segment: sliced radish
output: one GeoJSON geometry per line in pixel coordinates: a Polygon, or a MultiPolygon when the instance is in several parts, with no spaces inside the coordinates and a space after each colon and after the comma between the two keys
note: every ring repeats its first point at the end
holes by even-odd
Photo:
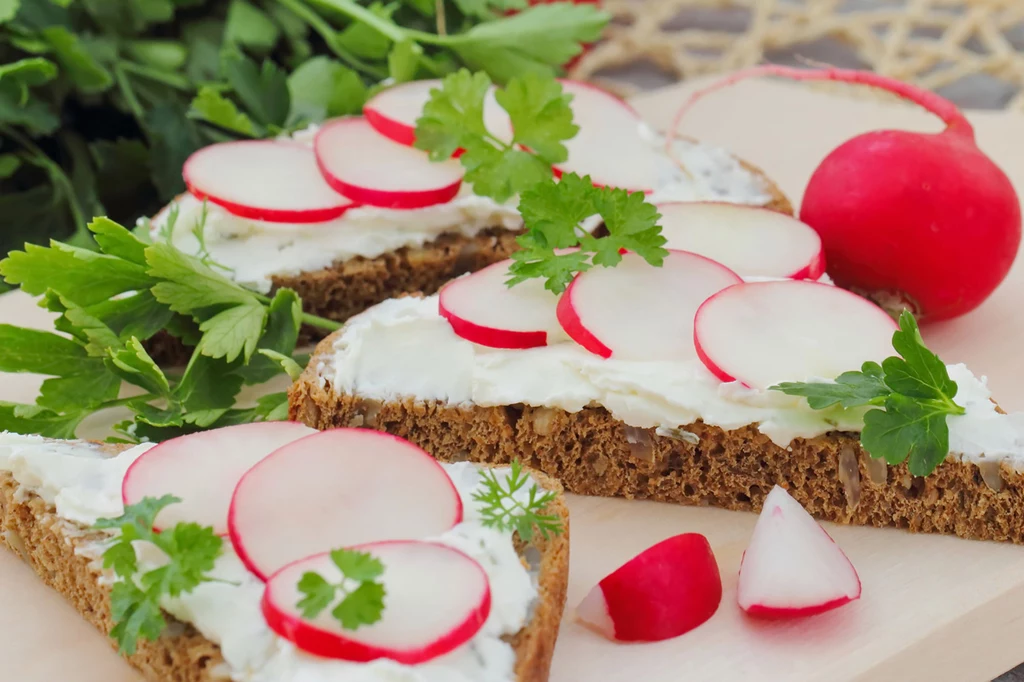
{"type": "Polygon", "coordinates": [[[620,98],[591,84],[562,79],[563,91],[573,95],[571,104],[574,122],[579,128],[578,134],[565,142],[569,159],[555,166],[556,174],[572,172],[582,175],[589,175],[595,185],[619,187],[633,191],[653,191],[659,182],[659,170],[666,160],[641,133],[642,119],[636,111],[620,98]]]}
{"type": "Polygon", "coordinates": [[[743,276],[801,279],[817,279],[825,272],[825,260],[821,239],[811,227],[791,216],[766,208],[714,202],[681,202],[660,204],[662,234],[668,241],[665,247],[698,253],[721,263],[743,276]]]}
{"type": "Polygon", "coordinates": [[[316,158],[324,177],[329,185],[354,201],[378,207],[402,209],[418,208],[447,202],[457,195],[462,181],[463,169],[457,159],[437,163],[431,162],[426,153],[397,143],[379,134],[363,117],[339,119],[327,124],[317,133],[314,143],[316,158]]]}
{"type": "Polygon", "coordinates": [[[770,618],[788,618],[813,615],[833,609],[860,598],[861,584],[856,570],[841,549],[807,511],[782,488],[776,485],[766,498],[752,537],[741,563],[738,586],[738,601],[741,608],[751,616],[770,618]]]}
{"type": "Polygon", "coordinates": [[[170,527],[180,522],[192,522],[211,527],[220,535],[228,533],[228,512],[233,492],[241,477],[256,464],[281,446],[317,432],[313,429],[295,422],[264,422],[237,425],[186,435],[162,442],[144,453],[129,467],[122,484],[122,497],[125,505],[135,504],[147,497],[158,498],[167,494],[180,498],[183,502],[167,506],[156,518],[154,527],[158,530],[170,527]]]}
{"type": "Polygon", "coordinates": [[[407,665],[422,663],[448,653],[471,639],[486,622],[492,605],[488,577],[478,562],[458,550],[438,543],[414,541],[399,541],[365,544],[354,548],[371,554],[384,565],[384,573],[380,579],[385,591],[383,616],[376,623],[351,630],[343,629],[328,607],[312,620],[305,620],[297,606],[304,595],[296,588],[304,573],[315,572],[334,585],[342,581],[342,575],[326,553],[292,562],[278,571],[268,580],[262,603],[263,614],[270,628],[305,652],[321,657],[361,662],[385,658],[407,665]]]}
{"type": "MultiPolygon", "coordinates": [[[[402,145],[411,146],[415,143],[415,131],[417,119],[421,116],[425,105],[429,101],[431,91],[441,87],[442,83],[438,78],[430,80],[413,81],[396,85],[382,91],[365,103],[363,113],[367,121],[378,133],[402,145]]],[[[511,122],[507,113],[498,103],[494,95],[495,89],[491,87],[484,100],[484,123],[486,128],[499,139],[509,143],[512,139],[511,122]]]]}
{"type": "Polygon", "coordinates": [[[278,449],[244,475],[235,490],[229,514],[229,533],[240,560],[262,580],[290,562],[335,548],[387,540],[419,539],[441,534],[461,522],[463,510],[460,496],[444,469],[422,449],[393,435],[362,429],[336,429],[313,434],[278,449]]]}
{"type": "Polygon", "coordinates": [[[699,306],[712,294],[742,281],[740,277],[723,265],[702,256],[682,251],[670,251],[661,267],[652,266],[636,254],[625,254],[621,263],[614,267],[595,267],[578,275],[561,296],[557,308],[557,317],[564,331],[581,346],[602,357],[626,360],[682,361],[694,358],[693,317],[699,306]]]}
{"type": "Polygon", "coordinates": [[[333,190],[320,173],[315,154],[308,146],[285,140],[249,140],[214,144],[193,153],[183,165],[183,177],[189,191],[199,199],[209,201],[240,217],[272,222],[309,223],[333,220],[354,205],[353,201],[333,190]]]}
{"type": "Polygon", "coordinates": [[[507,287],[510,259],[489,266],[470,275],[456,279],[442,287],[439,293],[439,313],[447,320],[456,334],[472,342],[489,347],[519,349],[547,345],[550,339],[561,336],[561,329],[556,314],[557,296],[544,288],[542,280],[529,280],[512,287],[507,287]]]}
{"type": "Polygon", "coordinates": [[[750,387],[764,389],[783,381],[806,381],[835,378],[844,371],[858,370],[865,361],[880,361],[893,354],[891,339],[897,325],[883,310],[867,300],[840,288],[811,281],[773,281],[739,284],[708,299],[697,312],[694,324],[694,341],[699,357],[710,371],[724,381],[737,380],[750,387]]]}
{"type": "Polygon", "coordinates": [[[679,636],[706,622],[717,610],[722,596],[722,585],[718,566],[708,541],[702,534],[688,533],[670,538],[647,549],[606,577],[588,593],[577,609],[577,617],[586,625],[609,639],[620,641],[658,641],[679,636]]]}

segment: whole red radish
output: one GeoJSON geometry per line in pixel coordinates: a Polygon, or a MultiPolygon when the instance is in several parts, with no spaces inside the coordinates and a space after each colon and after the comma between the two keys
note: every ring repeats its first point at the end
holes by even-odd
{"type": "Polygon", "coordinates": [[[584,624],[610,639],[620,641],[659,641],[679,636],[703,624],[716,612],[722,598],[722,587],[719,568],[707,539],[701,534],[689,533],[669,538],[645,550],[606,577],[588,593],[577,609],[577,616],[584,624]]]}
{"type": "Polygon", "coordinates": [[[953,103],[929,91],[869,72],[835,69],[811,70],[766,66],[742,71],[694,95],[678,114],[669,136],[669,145],[683,113],[701,96],[751,76],[772,75],[801,80],[821,80],[863,84],[889,91],[932,112],[946,124],[945,130],[934,134],[895,130],[879,130],[856,136],[832,151],[813,173],[804,196],[799,217],[821,234],[829,273],[837,284],[868,296],[894,314],[907,307],[922,320],[932,321],[958,317],[981,305],[1005,278],[1016,256],[1021,237],[1021,214],[1018,196],[1006,174],[976,146],[972,125],[953,103]]]}

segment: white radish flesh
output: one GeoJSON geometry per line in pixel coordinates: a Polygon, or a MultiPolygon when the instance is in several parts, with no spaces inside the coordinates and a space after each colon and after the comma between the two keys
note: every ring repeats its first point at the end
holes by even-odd
{"type": "Polygon", "coordinates": [[[569,159],[556,165],[556,172],[589,175],[595,185],[617,187],[635,191],[654,191],[659,181],[659,169],[670,163],[641,133],[642,118],[629,105],[613,94],[589,84],[562,79],[563,90],[573,95],[571,103],[574,121],[579,128],[578,134],[565,142],[569,159]]]}
{"type": "Polygon", "coordinates": [[[220,536],[228,532],[228,510],[235,487],[244,474],[262,459],[283,445],[315,433],[314,429],[292,422],[264,422],[237,425],[186,435],[163,442],[142,454],[127,471],[122,486],[122,496],[125,505],[133,505],[148,497],[155,498],[172,495],[182,500],[163,509],[155,519],[156,530],[168,528],[180,522],[192,522],[212,527],[220,536]]]}
{"type": "Polygon", "coordinates": [[[242,562],[262,580],[290,562],[339,547],[388,540],[420,539],[441,534],[462,521],[462,504],[459,494],[444,469],[423,450],[395,436],[363,429],[335,429],[308,436],[278,449],[243,476],[234,493],[229,516],[230,537],[242,562]]]}
{"type": "Polygon", "coordinates": [[[858,370],[865,361],[879,362],[894,353],[890,343],[897,324],[876,305],[848,291],[816,282],[791,280],[741,284],[715,295],[700,307],[694,323],[694,338],[699,356],[710,371],[724,381],[739,381],[751,388],[764,389],[783,381],[832,380],[844,371],[858,370]]]}
{"type": "Polygon", "coordinates": [[[749,545],[741,563],[738,586],[738,601],[741,608],[750,615],[767,618],[786,618],[812,615],[836,608],[860,597],[861,585],[857,572],[841,549],[807,511],[782,488],[776,485],[766,498],[749,545]]]}
{"type": "Polygon", "coordinates": [[[681,251],[670,251],[661,267],[652,266],[636,254],[627,253],[618,265],[610,268],[598,266],[578,275],[561,296],[557,310],[559,322],[570,337],[589,351],[606,358],[649,361],[686,361],[694,358],[693,319],[698,307],[713,294],[742,281],[736,274],[721,264],[695,254],[681,251]]]}
{"type": "Polygon", "coordinates": [[[817,279],[825,272],[825,260],[820,237],[812,228],[791,216],[765,208],[713,202],[681,202],[660,204],[662,235],[667,239],[666,248],[690,251],[720,262],[744,277],[817,279]]]}
{"type": "Polygon", "coordinates": [[[425,152],[399,144],[377,133],[365,119],[360,117],[340,119],[327,124],[317,133],[314,143],[315,154],[324,178],[330,186],[356,202],[385,208],[406,209],[419,208],[447,202],[457,195],[462,181],[463,169],[458,160],[449,160],[437,163],[431,162],[425,152]]]}
{"type": "Polygon", "coordinates": [[[385,658],[407,665],[423,663],[449,652],[471,639],[486,622],[491,606],[489,579],[479,563],[461,552],[445,545],[429,542],[401,541],[369,544],[353,548],[369,553],[384,565],[384,573],[380,579],[385,591],[383,616],[375,623],[352,630],[343,629],[331,613],[333,605],[311,620],[305,620],[296,605],[304,597],[296,587],[305,573],[314,571],[333,584],[341,583],[342,575],[327,554],[320,554],[285,566],[268,580],[262,603],[264,616],[270,628],[305,652],[321,657],[361,662],[385,658]]]}
{"type": "Polygon", "coordinates": [[[192,154],[183,165],[183,177],[190,192],[199,199],[210,201],[241,217],[271,222],[307,223],[328,221],[341,215],[355,203],[331,188],[319,171],[315,154],[309,147],[294,142],[278,140],[253,140],[214,144],[192,154]]]}
{"type": "Polygon", "coordinates": [[[534,279],[509,287],[504,283],[509,279],[510,259],[489,266],[470,275],[456,279],[442,287],[439,293],[439,309],[441,316],[446,318],[456,334],[474,343],[495,348],[527,348],[546,345],[554,338],[564,338],[556,314],[557,296],[544,288],[542,280],[534,279]]]}
{"type": "MultiPolygon", "coordinates": [[[[429,101],[431,91],[441,88],[441,81],[437,79],[414,81],[395,85],[382,91],[370,99],[364,106],[363,112],[366,119],[378,133],[400,144],[410,146],[414,145],[416,122],[421,117],[425,104],[429,101]]],[[[494,95],[495,90],[492,86],[485,97],[484,104],[484,123],[489,132],[502,141],[507,142],[512,140],[511,123],[507,113],[497,102],[494,95]]]]}

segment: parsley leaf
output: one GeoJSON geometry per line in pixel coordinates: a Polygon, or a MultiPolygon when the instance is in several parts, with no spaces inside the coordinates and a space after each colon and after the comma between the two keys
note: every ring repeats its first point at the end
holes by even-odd
{"type": "Polygon", "coordinates": [[[223,67],[228,80],[235,93],[258,123],[268,126],[279,128],[285,124],[290,108],[290,96],[285,72],[270,60],[263,61],[262,67],[258,67],[255,62],[238,52],[225,58],[223,67]]]}
{"type": "Polygon", "coordinates": [[[655,207],[647,203],[643,194],[619,189],[593,186],[589,178],[570,173],[562,176],[560,182],[541,183],[521,195],[519,207],[527,232],[516,239],[522,249],[512,254],[510,286],[538,276],[545,279],[545,287],[555,293],[561,293],[576,274],[596,265],[611,267],[621,261],[623,250],[633,251],[655,266],[660,266],[668,252],[663,246],[666,242],[657,223],[660,216],[655,207]],[[583,230],[581,221],[598,214],[604,219],[608,235],[598,238],[583,230]],[[578,251],[558,252],[579,245],[578,251]]]}
{"type": "Polygon", "coordinates": [[[536,482],[525,488],[532,478],[523,471],[519,461],[513,461],[508,476],[500,480],[494,470],[488,469],[481,472],[482,489],[473,492],[473,499],[481,505],[478,509],[483,525],[508,532],[516,532],[524,542],[530,542],[536,531],[546,539],[565,530],[558,515],[541,513],[558,497],[555,491],[542,491],[536,482]]]}
{"type": "Polygon", "coordinates": [[[836,405],[846,408],[865,406],[876,407],[864,413],[864,426],[860,435],[861,444],[872,457],[881,458],[894,465],[907,461],[910,474],[922,477],[933,472],[949,453],[948,415],[964,415],[964,409],[953,400],[957,392],[957,385],[949,376],[945,364],[925,346],[915,319],[909,311],[904,311],[899,318],[899,330],[893,334],[893,347],[900,355],[887,358],[880,364],[867,361],[859,372],[844,372],[832,383],[785,382],[770,388],[787,394],[806,397],[812,409],[823,409],[836,405]]]}
{"type": "Polygon", "coordinates": [[[384,607],[385,587],[376,580],[384,574],[384,565],[369,553],[348,549],[338,549],[330,553],[331,560],[341,574],[342,580],[334,585],[319,574],[311,571],[303,574],[298,584],[298,590],[304,595],[297,605],[305,619],[314,619],[333,603],[339,594],[343,597],[332,611],[332,615],[341,625],[343,629],[354,630],[364,625],[370,625],[380,620],[384,607]]]}
{"type": "Polygon", "coordinates": [[[112,614],[115,622],[111,635],[118,643],[120,651],[127,656],[135,653],[140,638],[152,641],[159,637],[166,625],[159,603],[162,597],[176,597],[193,590],[202,583],[214,580],[209,575],[222,549],[223,541],[211,528],[183,522],[157,532],[153,527],[161,511],[170,505],[180,502],[179,498],[168,495],[159,498],[145,498],[135,505],[127,506],[119,518],[97,520],[96,529],[119,531],[112,539],[103,556],[104,566],[113,570],[120,580],[114,587],[111,597],[112,614]],[[134,541],[143,541],[155,545],[166,557],[168,563],[140,574],[134,541]]]}
{"type": "Polygon", "coordinates": [[[247,115],[239,111],[234,102],[224,97],[210,87],[203,87],[192,101],[188,113],[190,117],[205,121],[225,130],[247,137],[254,137],[258,136],[255,124],[247,115]]]}
{"type": "Polygon", "coordinates": [[[496,100],[508,112],[514,133],[511,141],[501,140],[504,131],[488,131],[484,121],[484,103],[492,81],[483,73],[473,74],[464,69],[445,77],[440,88],[433,90],[417,124],[415,146],[429,152],[432,161],[447,160],[459,147],[466,151],[459,158],[466,170],[465,181],[472,184],[475,193],[502,202],[552,178],[552,164],[565,160],[567,152],[563,142],[578,133],[578,127],[572,124],[571,96],[563,93],[561,85],[553,79],[529,74],[511,81],[508,87],[495,93],[496,100]],[[532,148],[532,153],[520,149],[520,145],[532,148]]]}

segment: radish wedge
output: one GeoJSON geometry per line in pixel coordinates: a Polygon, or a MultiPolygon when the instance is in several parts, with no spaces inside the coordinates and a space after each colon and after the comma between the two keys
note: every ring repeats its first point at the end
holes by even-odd
{"type": "Polygon", "coordinates": [[[718,609],[722,595],[722,585],[718,566],[708,541],[702,534],[688,533],[669,538],[647,549],[606,577],[588,593],[577,609],[576,615],[585,625],[611,640],[622,641],[658,641],[679,636],[706,622],[718,609]]]}
{"type": "Polygon", "coordinates": [[[423,450],[395,436],[362,429],[335,429],[310,435],[278,449],[243,476],[233,495],[229,516],[229,533],[239,558],[261,580],[293,561],[339,547],[389,540],[418,539],[441,534],[462,521],[462,500],[444,469],[423,450]]]}
{"type": "Polygon", "coordinates": [[[557,296],[544,288],[542,280],[537,279],[529,280],[510,288],[504,283],[508,280],[510,259],[490,265],[470,275],[456,279],[442,287],[439,293],[439,312],[449,323],[458,336],[480,345],[497,348],[520,349],[547,345],[552,338],[564,337],[556,315],[557,296]]]}
{"type": "MultiPolygon", "coordinates": [[[[425,104],[429,101],[432,90],[441,88],[442,82],[438,79],[401,83],[383,90],[366,102],[363,113],[367,121],[378,133],[399,144],[410,146],[414,145],[416,123],[422,114],[425,104]]],[[[496,101],[493,86],[487,93],[484,103],[484,126],[501,141],[509,143],[512,139],[511,122],[506,112],[496,101]]]]}
{"type": "Polygon", "coordinates": [[[619,187],[633,191],[653,191],[658,183],[660,167],[670,163],[641,133],[642,119],[636,111],[617,96],[590,84],[568,80],[560,80],[564,91],[572,95],[573,122],[580,128],[576,136],[564,142],[568,152],[568,160],[555,165],[556,175],[572,172],[582,175],[589,175],[595,185],[619,187]]]}
{"type": "Polygon", "coordinates": [[[228,512],[232,494],[238,482],[249,469],[281,446],[317,432],[313,429],[295,422],[263,422],[237,425],[182,436],[162,442],[144,453],[129,467],[122,484],[122,498],[126,506],[138,503],[147,497],[156,498],[171,494],[183,501],[164,508],[156,517],[154,527],[158,530],[171,527],[180,522],[190,522],[212,527],[218,535],[228,533],[228,512]]]}
{"type": "Polygon", "coordinates": [[[893,354],[891,340],[897,325],[884,311],[869,301],[845,290],[821,283],[792,280],[750,283],[735,286],[708,299],[697,312],[694,324],[694,342],[701,360],[710,371],[724,381],[739,381],[750,388],[765,389],[784,381],[804,382],[818,379],[832,380],[844,371],[859,370],[865,361],[879,362],[893,354]]]}
{"type": "Polygon", "coordinates": [[[320,173],[315,155],[309,147],[294,142],[278,140],[252,140],[220,143],[206,147],[192,154],[183,165],[183,177],[189,191],[200,200],[207,200],[240,217],[270,222],[303,223],[323,222],[337,218],[354,205],[353,201],[333,190],[320,173]]]}
{"type": "Polygon", "coordinates": [[[667,240],[666,248],[688,251],[702,255],[719,262],[745,277],[789,278],[794,279],[818,279],[825,272],[825,260],[821,239],[811,227],[791,216],[765,208],[713,202],[682,202],[658,204],[662,234],[667,240]]]}
{"type": "Polygon", "coordinates": [[[403,209],[421,208],[450,201],[458,194],[463,176],[462,166],[456,159],[437,163],[431,162],[426,153],[394,142],[376,132],[364,118],[344,118],[328,123],[317,133],[314,143],[316,158],[326,182],[337,191],[359,203],[386,208],[403,209]]]}
{"type": "Polygon", "coordinates": [[[670,251],[661,267],[652,266],[636,254],[627,253],[616,267],[595,267],[578,275],[560,297],[557,308],[558,319],[566,333],[584,348],[604,358],[652,361],[683,361],[695,358],[693,340],[693,317],[699,306],[713,294],[742,281],[739,276],[721,264],[699,255],[681,251],[670,251]]]}
{"type": "Polygon", "coordinates": [[[748,547],[741,562],[738,585],[738,604],[748,615],[765,618],[789,618],[814,615],[836,608],[859,598],[862,590],[857,572],[842,550],[804,508],[781,487],[775,486],[766,498],[748,547]]]}
{"type": "Polygon", "coordinates": [[[342,581],[342,575],[326,553],[289,563],[268,580],[262,603],[263,614],[270,628],[305,652],[321,657],[361,662],[385,658],[407,665],[422,663],[450,652],[472,638],[487,620],[491,607],[491,595],[488,577],[478,562],[454,548],[438,543],[414,541],[398,541],[367,544],[354,548],[370,554],[383,564],[384,608],[381,619],[375,623],[352,630],[344,630],[328,608],[311,620],[304,619],[297,605],[304,595],[296,588],[304,573],[315,572],[334,585],[342,581]]]}

